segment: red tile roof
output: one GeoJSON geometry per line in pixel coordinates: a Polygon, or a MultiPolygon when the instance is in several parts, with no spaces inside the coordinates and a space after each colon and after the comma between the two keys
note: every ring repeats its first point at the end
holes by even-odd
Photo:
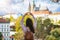
{"type": "Polygon", "coordinates": [[[0,19],[0,23],[9,23],[11,21],[1,18],[0,19]]]}
{"type": "Polygon", "coordinates": [[[35,14],[39,14],[37,15],[42,14],[50,14],[52,13],[46,10],[43,11],[34,11],[31,13],[35,14]]]}

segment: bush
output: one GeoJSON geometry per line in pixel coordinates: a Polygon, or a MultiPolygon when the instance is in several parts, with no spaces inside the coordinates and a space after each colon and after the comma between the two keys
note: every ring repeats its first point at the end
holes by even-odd
{"type": "Polygon", "coordinates": [[[2,33],[0,31],[0,40],[2,40],[2,33]]]}
{"type": "Polygon", "coordinates": [[[60,37],[60,28],[55,28],[55,29],[51,31],[51,35],[52,35],[57,38],[60,37]]]}
{"type": "Polygon", "coordinates": [[[60,28],[57,28],[53,29],[50,33],[52,34],[47,36],[46,36],[45,40],[60,40],[60,28]]]}
{"type": "Polygon", "coordinates": [[[50,35],[49,35],[44,39],[47,40],[56,40],[56,38],[54,36],[50,35]]]}

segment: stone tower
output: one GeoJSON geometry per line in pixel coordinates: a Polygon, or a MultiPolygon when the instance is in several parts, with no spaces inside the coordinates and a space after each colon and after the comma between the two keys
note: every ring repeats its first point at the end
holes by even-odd
{"type": "Polygon", "coordinates": [[[31,14],[34,10],[35,4],[33,0],[31,3],[29,1],[29,8],[28,9],[30,13],[31,11],[31,14]]]}

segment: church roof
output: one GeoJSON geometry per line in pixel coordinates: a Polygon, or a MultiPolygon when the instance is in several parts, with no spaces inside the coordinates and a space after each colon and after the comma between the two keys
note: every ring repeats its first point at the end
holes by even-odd
{"type": "Polygon", "coordinates": [[[45,10],[43,11],[34,11],[31,13],[39,15],[40,14],[51,14],[49,11],[45,10]]]}

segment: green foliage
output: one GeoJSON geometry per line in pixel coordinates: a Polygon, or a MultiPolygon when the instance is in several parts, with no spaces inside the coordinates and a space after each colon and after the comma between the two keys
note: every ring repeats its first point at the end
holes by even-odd
{"type": "Polygon", "coordinates": [[[14,36],[15,40],[19,40],[22,39],[24,34],[21,26],[20,22],[22,18],[22,16],[21,16],[17,18],[15,24],[15,31],[17,32],[14,36]]]}
{"type": "Polygon", "coordinates": [[[39,16],[39,18],[37,18],[37,30],[39,31],[42,24],[42,20],[39,16]]]}
{"type": "Polygon", "coordinates": [[[10,22],[12,22],[16,20],[12,17],[14,16],[10,16],[10,22]]]}
{"type": "Polygon", "coordinates": [[[55,28],[55,29],[51,31],[51,35],[52,35],[57,38],[60,37],[60,28],[55,28]]]}
{"type": "Polygon", "coordinates": [[[10,19],[8,18],[5,19],[8,21],[10,21],[10,19]]]}
{"type": "Polygon", "coordinates": [[[0,31],[0,40],[2,40],[2,33],[0,31]]]}
{"type": "Polygon", "coordinates": [[[49,35],[44,39],[47,40],[56,40],[56,38],[54,36],[50,35],[49,35]]]}
{"type": "Polygon", "coordinates": [[[59,19],[58,24],[60,24],[60,20],[59,19]]]}
{"type": "Polygon", "coordinates": [[[43,23],[44,23],[44,26],[47,26],[51,24],[51,20],[48,18],[46,19],[45,19],[43,23]]]}
{"type": "Polygon", "coordinates": [[[38,38],[44,38],[45,34],[44,35],[45,30],[44,29],[44,25],[42,23],[42,19],[43,18],[39,17],[37,19],[37,26],[35,36],[38,38]]]}
{"type": "Polygon", "coordinates": [[[49,36],[52,26],[54,25],[50,22],[52,21],[48,18],[46,19],[45,19],[43,23],[44,27],[46,27],[46,34],[48,34],[49,36]]]}
{"type": "Polygon", "coordinates": [[[37,30],[36,34],[37,38],[42,38],[43,39],[49,34],[50,34],[51,29],[53,25],[51,22],[52,21],[48,18],[44,20],[41,20],[44,18],[38,17],[37,20],[37,26],[36,30],[37,30]]]}
{"type": "Polygon", "coordinates": [[[16,32],[17,32],[21,29],[22,32],[22,28],[20,22],[22,18],[22,16],[21,16],[16,19],[15,28],[16,32]]]}
{"type": "Polygon", "coordinates": [[[60,28],[57,28],[53,29],[50,33],[52,34],[47,36],[46,36],[45,40],[60,40],[60,28]]]}

